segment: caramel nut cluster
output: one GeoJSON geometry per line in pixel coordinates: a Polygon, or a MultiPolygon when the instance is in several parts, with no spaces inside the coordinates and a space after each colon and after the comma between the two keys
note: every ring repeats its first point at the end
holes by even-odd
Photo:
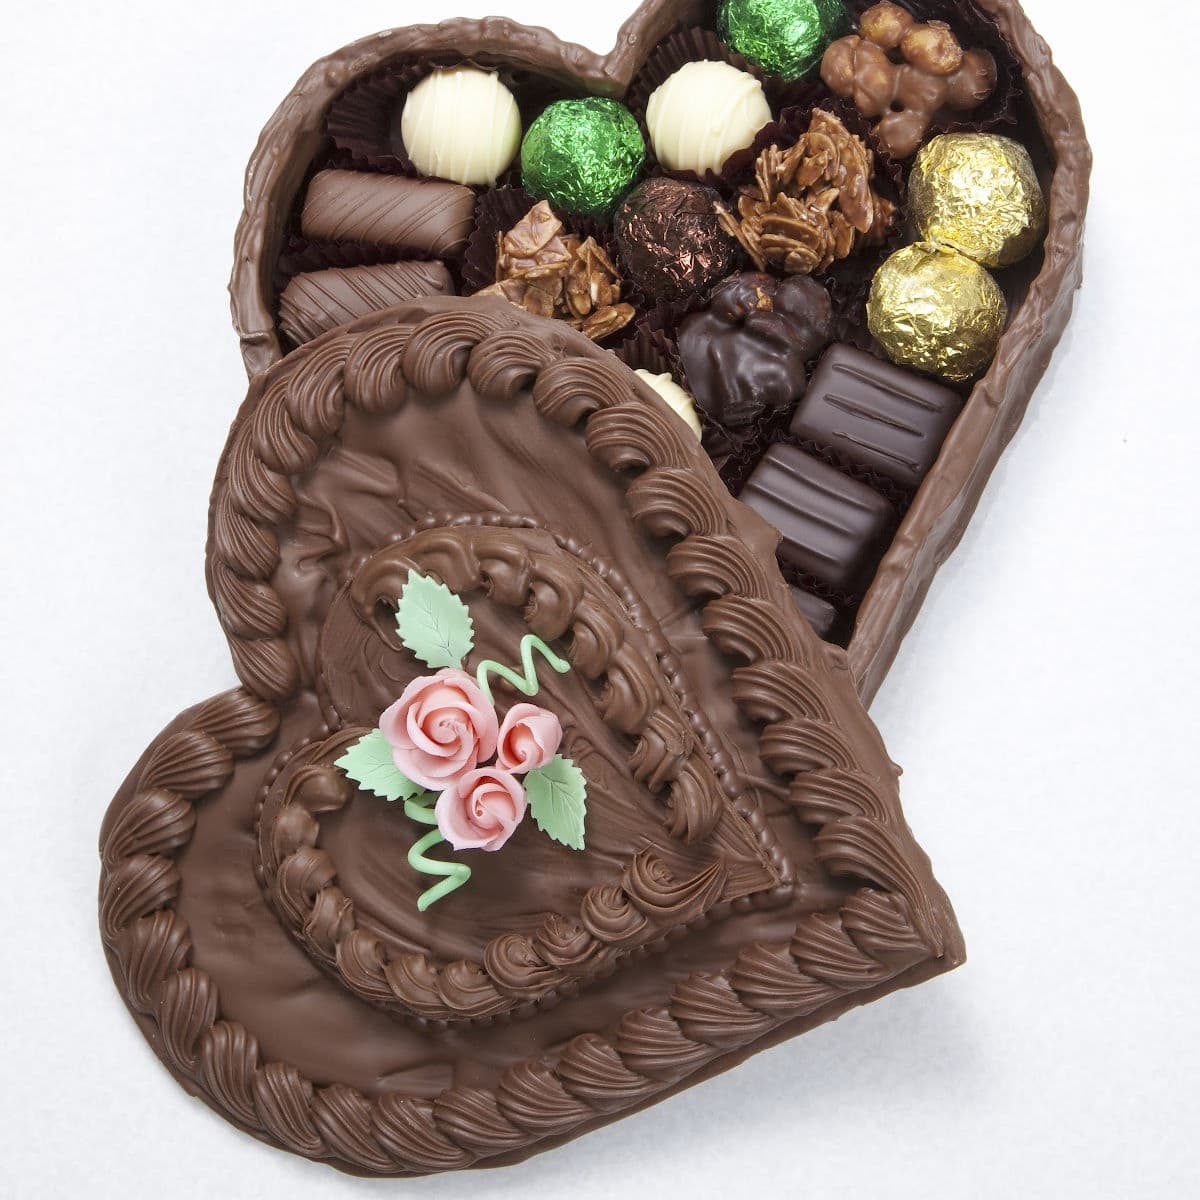
{"type": "Polygon", "coordinates": [[[985,50],[964,50],[949,27],[943,22],[918,23],[906,9],[885,0],[862,13],[858,32],[840,39],[829,46],[822,63],[821,78],[838,96],[853,102],[859,113],[875,122],[874,129],[883,147],[895,159],[905,159],[917,151],[936,113],[943,107],[966,113],[980,106],[995,90],[998,75],[994,58],[985,50]]]}

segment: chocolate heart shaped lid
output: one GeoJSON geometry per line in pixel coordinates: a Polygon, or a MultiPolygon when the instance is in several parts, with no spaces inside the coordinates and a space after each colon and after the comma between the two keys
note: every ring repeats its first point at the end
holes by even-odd
{"type": "Polygon", "coordinates": [[[324,335],[255,379],[229,438],[213,491],[207,577],[242,687],[183,712],[149,747],[114,800],[102,829],[101,930],[116,982],[137,1023],[177,1080],[234,1124],[269,1143],[359,1174],[404,1175],[510,1162],[570,1138],[735,1064],[746,1054],[962,962],[962,942],[951,911],[900,811],[896,771],[857,696],[845,652],[816,640],[774,564],[775,530],[726,491],[686,424],[615,358],[565,327],[550,327],[500,301],[440,299],[402,306],[324,335]]]}

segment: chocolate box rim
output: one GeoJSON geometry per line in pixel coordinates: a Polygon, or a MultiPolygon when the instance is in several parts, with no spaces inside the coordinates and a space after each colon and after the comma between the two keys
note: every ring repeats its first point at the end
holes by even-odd
{"type": "MultiPolygon", "coordinates": [[[[958,545],[1003,449],[1013,437],[1066,326],[1082,276],[1082,249],[1092,158],[1077,97],[1053,61],[1052,53],[1015,0],[974,0],[993,19],[1021,64],[1035,113],[1055,163],[1049,198],[1049,225],[1042,267],[1002,340],[992,367],[975,387],[938,460],[925,481],[882,562],[861,607],[847,652],[860,694],[868,703],[878,690],[940,567],[958,545]]],[[[244,210],[235,237],[235,262],[230,288],[233,316],[248,374],[252,378],[284,355],[267,300],[281,230],[280,212],[290,206],[323,139],[322,122],[331,100],[355,80],[402,56],[448,52],[486,55],[498,62],[530,66],[602,94],[619,94],[630,84],[646,52],[679,22],[699,15],[699,0],[646,0],[621,27],[614,50],[603,55],[559,39],[548,30],[494,17],[401,27],[364,38],[314,63],[298,82],[264,128],[246,171],[244,210]]]]}

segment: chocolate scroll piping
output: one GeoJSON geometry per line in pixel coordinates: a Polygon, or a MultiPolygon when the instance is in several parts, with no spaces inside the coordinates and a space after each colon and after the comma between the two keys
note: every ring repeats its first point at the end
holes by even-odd
{"type": "MultiPolygon", "coordinates": [[[[845,889],[819,911],[798,910],[768,943],[743,943],[713,968],[684,975],[601,1032],[581,1032],[550,1052],[505,1066],[488,1086],[394,1082],[369,1093],[271,1056],[254,1029],[229,1013],[180,912],[178,856],[191,845],[197,808],[225,798],[236,772],[269,770],[267,786],[298,779],[304,811],[281,825],[275,851],[298,859],[281,874],[284,901],[322,946],[336,944],[337,969],[363,994],[391,995],[392,976],[423,996],[447,995],[456,1011],[483,1019],[500,994],[481,967],[466,962],[445,967],[436,985],[422,962],[401,954],[384,966],[377,942],[361,930],[346,932],[347,907],[336,893],[313,902],[333,881],[309,821],[338,802],[338,787],[307,769],[304,745],[275,744],[281,713],[294,731],[303,666],[258,585],[270,583],[280,556],[274,530],[290,489],[265,457],[336,435],[336,414],[357,394],[344,377],[366,342],[387,327],[412,331],[400,353],[406,389],[386,388],[386,404],[400,407],[420,376],[459,388],[471,363],[504,345],[504,322],[492,308],[463,309],[439,301],[429,317],[404,309],[337,335],[256,384],[216,486],[209,578],[223,568],[247,586],[213,588],[245,687],[184,714],[154,745],[110,812],[101,837],[101,930],[122,990],[172,1071],[225,1117],[264,1140],[359,1173],[410,1175],[511,1158],[657,1097],[784,1028],[834,1015],[888,987],[917,980],[959,962],[962,950],[954,922],[900,814],[892,765],[852,693],[843,655],[816,645],[778,577],[759,577],[743,563],[720,576],[705,540],[693,552],[688,540],[722,538],[730,548],[755,547],[769,562],[770,530],[730,499],[703,505],[658,484],[699,463],[697,446],[678,458],[669,414],[656,414],[663,427],[627,422],[620,459],[643,464],[617,479],[660,497],[637,521],[648,537],[659,520],[681,552],[665,569],[699,590],[708,637],[735,655],[733,696],[742,718],[772,733],[761,750],[775,757],[795,813],[845,889]],[[291,398],[289,385],[318,363],[325,394],[291,398]],[[443,347],[440,365],[415,361],[412,350],[437,343],[443,347]]],[[[532,969],[549,978],[574,956],[596,955],[591,942],[635,942],[656,910],[686,917],[717,878],[679,887],[643,856],[628,867],[628,882],[588,890],[578,915],[496,948],[492,965],[502,979],[532,969]]],[[[576,381],[576,436],[586,441],[592,415],[620,409],[631,400],[597,371],[593,390],[576,381]]],[[[563,617],[562,604],[542,587],[534,610],[549,626],[563,617]]],[[[593,656],[612,644],[598,610],[589,617],[593,656]]],[[[538,386],[553,367],[531,367],[533,404],[548,394],[538,386]]],[[[398,379],[394,362],[375,356],[379,379],[398,379]]],[[[568,338],[567,351],[584,358],[602,353],[568,338]]],[[[655,724],[655,738],[670,746],[676,732],[655,724]]],[[[669,674],[678,648],[667,646],[661,660],[669,674]]],[[[520,571],[498,572],[513,593],[520,571]]]]}

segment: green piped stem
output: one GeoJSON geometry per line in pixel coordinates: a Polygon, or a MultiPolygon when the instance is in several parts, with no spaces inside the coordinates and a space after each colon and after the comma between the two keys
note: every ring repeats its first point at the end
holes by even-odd
{"type": "MultiPolygon", "coordinates": [[[[470,867],[462,863],[437,860],[426,857],[428,851],[446,840],[435,827],[412,845],[408,853],[408,863],[418,872],[441,878],[440,882],[436,883],[421,894],[417,903],[418,910],[423,912],[439,900],[466,884],[472,875],[470,867]]],[[[404,809],[407,816],[419,824],[436,826],[436,818],[432,806],[415,799],[405,800],[404,809]]]]}
{"type": "Polygon", "coordinates": [[[521,664],[525,674],[519,675],[512,669],[492,660],[481,662],[477,671],[478,686],[490,703],[495,703],[488,676],[494,675],[505,680],[527,697],[531,697],[536,694],[540,686],[533,657],[535,651],[542,656],[554,671],[561,674],[570,670],[570,663],[556,655],[544,641],[535,635],[527,634],[520,643],[521,664]]]}

